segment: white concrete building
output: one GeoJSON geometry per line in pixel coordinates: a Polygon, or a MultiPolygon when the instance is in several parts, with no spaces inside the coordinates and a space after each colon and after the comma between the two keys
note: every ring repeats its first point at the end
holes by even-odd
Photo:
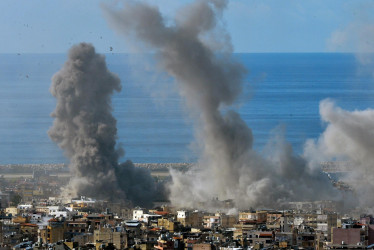
{"type": "Polygon", "coordinates": [[[133,211],[133,216],[132,220],[137,221],[142,221],[144,220],[145,210],[146,209],[140,208],[135,208],[133,211]]]}
{"type": "Polygon", "coordinates": [[[33,207],[33,205],[29,204],[20,204],[16,207],[21,210],[26,210],[34,208],[33,207]]]}

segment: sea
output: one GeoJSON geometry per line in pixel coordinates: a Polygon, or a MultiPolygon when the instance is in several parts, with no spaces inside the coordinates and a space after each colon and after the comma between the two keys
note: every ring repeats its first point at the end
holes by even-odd
{"type": "MultiPolygon", "coordinates": [[[[329,53],[260,53],[246,54],[233,54],[248,70],[243,83],[243,92],[231,107],[237,111],[252,130],[254,137],[254,149],[261,152],[276,131],[284,131],[285,138],[293,147],[296,154],[302,154],[305,141],[309,139],[317,139],[327,125],[320,119],[319,108],[320,101],[329,98],[335,101],[338,106],[348,110],[360,110],[374,107],[374,80],[372,72],[365,70],[353,54],[329,53]]],[[[117,120],[118,136],[117,144],[125,150],[125,154],[119,161],[131,160],[136,163],[157,163],[196,162],[200,153],[195,140],[194,122],[189,114],[184,101],[178,94],[178,83],[158,68],[151,55],[117,54],[105,54],[109,70],[121,77],[122,91],[114,94],[112,99],[113,114],[117,120]]],[[[49,91],[52,77],[62,66],[66,59],[67,54],[0,54],[0,164],[30,164],[69,163],[61,149],[49,139],[47,132],[54,122],[50,115],[55,107],[56,101],[49,91]]]]}

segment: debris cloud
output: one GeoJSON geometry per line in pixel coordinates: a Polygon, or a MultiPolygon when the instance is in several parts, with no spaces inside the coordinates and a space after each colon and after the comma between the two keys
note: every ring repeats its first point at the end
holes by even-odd
{"type": "Polygon", "coordinates": [[[374,157],[373,153],[374,147],[374,110],[370,109],[359,111],[347,111],[340,108],[331,100],[327,99],[320,102],[320,112],[322,120],[327,123],[327,127],[320,137],[316,140],[308,140],[305,146],[305,156],[312,162],[316,163],[322,161],[348,161],[351,168],[341,179],[352,187],[362,207],[374,205],[374,201],[369,198],[374,191],[374,186],[372,182],[374,175],[373,171],[374,157]]]}
{"type": "Polygon", "coordinates": [[[125,2],[122,10],[103,6],[104,13],[110,25],[120,34],[140,45],[155,52],[159,67],[173,77],[178,85],[179,93],[186,102],[191,116],[195,121],[195,131],[200,153],[198,165],[186,173],[171,171],[173,181],[170,190],[170,198],[173,204],[180,207],[200,207],[218,209],[217,200],[232,200],[237,208],[241,209],[250,207],[269,206],[275,207],[284,202],[296,200],[310,200],[328,198],[333,191],[327,177],[318,170],[309,168],[305,160],[294,154],[290,145],[279,136],[268,146],[272,156],[262,156],[252,149],[253,139],[252,131],[232,107],[242,93],[243,84],[246,68],[232,57],[232,48],[228,34],[224,30],[222,24],[222,13],[228,4],[226,0],[200,0],[192,3],[178,12],[179,16],[172,21],[165,19],[157,8],[144,3],[131,1],[125,2]]]}
{"type": "Polygon", "coordinates": [[[54,122],[48,133],[51,139],[58,144],[70,161],[70,168],[73,176],[69,184],[66,188],[73,196],[82,195],[111,200],[126,199],[140,205],[149,205],[153,198],[155,187],[154,181],[147,170],[137,168],[129,161],[120,165],[118,163],[119,157],[123,155],[123,149],[116,146],[117,133],[116,120],[112,114],[111,97],[114,92],[121,90],[120,79],[106,68],[105,57],[96,53],[92,44],[82,43],[72,47],[69,52],[68,58],[61,70],[54,75],[52,79],[51,93],[57,100],[56,108],[51,115],[55,118],[54,122]]]}
{"type": "MultiPolygon", "coordinates": [[[[326,128],[317,140],[308,140],[305,145],[304,155],[312,165],[316,165],[322,161],[344,161],[350,165],[350,169],[341,177],[343,182],[353,189],[355,198],[349,197],[356,203],[352,206],[358,206],[362,208],[374,206],[374,200],[370,198],[374,190],[374,185],[372,182],[374,175],[373,171],[374,159],[374,110],[371,108],[364,110],[347,111],[337,106],[333,100],[329,99],[325,99],[320,102],[319,110],[322,121],[326,123],[326,128]]],[[[355,4],[351,9],[355,12],[354,19],[345,26],[333,32],[328,40],[328,46],[330,50],[341,52],[353,52],[357,60],[357,73],[361,75],[370,75],[374,78],[374,20],[370,14],[374,4],[355,4]]]]}

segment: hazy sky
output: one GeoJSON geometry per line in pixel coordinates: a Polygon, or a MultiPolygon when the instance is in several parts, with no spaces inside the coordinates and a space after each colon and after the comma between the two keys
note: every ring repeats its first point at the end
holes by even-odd
{"type": "MultiPolygon", "coordinates": [[[[374,26],[374,1],[370,0],[231,0],[224,16],[225,23],[231,36],[235,52],[299,52],[362,51],[373,50],[374,26]]],[[[0,18],[0,53],[35,53],[66,52],[72,45],[82,41],[93,43],[99,52],[110,52],[110,46],[114,52],[124,52],[129,51],[122,39],[115,34],[108,26],[99,4],[114,4],[119,1],[85,0],[0,0],[1,13],[0,18]]],[[[157,4],[165,15],[172,17],[177,9],[190,0],[147,0],[153,4],[157,4]]]]}

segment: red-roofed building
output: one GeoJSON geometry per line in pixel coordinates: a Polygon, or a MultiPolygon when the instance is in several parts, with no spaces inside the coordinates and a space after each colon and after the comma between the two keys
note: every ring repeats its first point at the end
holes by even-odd
{"type": "Polygon", "coordinates": [[[153,212],[157,215],[160,215],[164,217],[165,216],[169,215],[169,212],[165,211],[157,211],[153,212]]]}

